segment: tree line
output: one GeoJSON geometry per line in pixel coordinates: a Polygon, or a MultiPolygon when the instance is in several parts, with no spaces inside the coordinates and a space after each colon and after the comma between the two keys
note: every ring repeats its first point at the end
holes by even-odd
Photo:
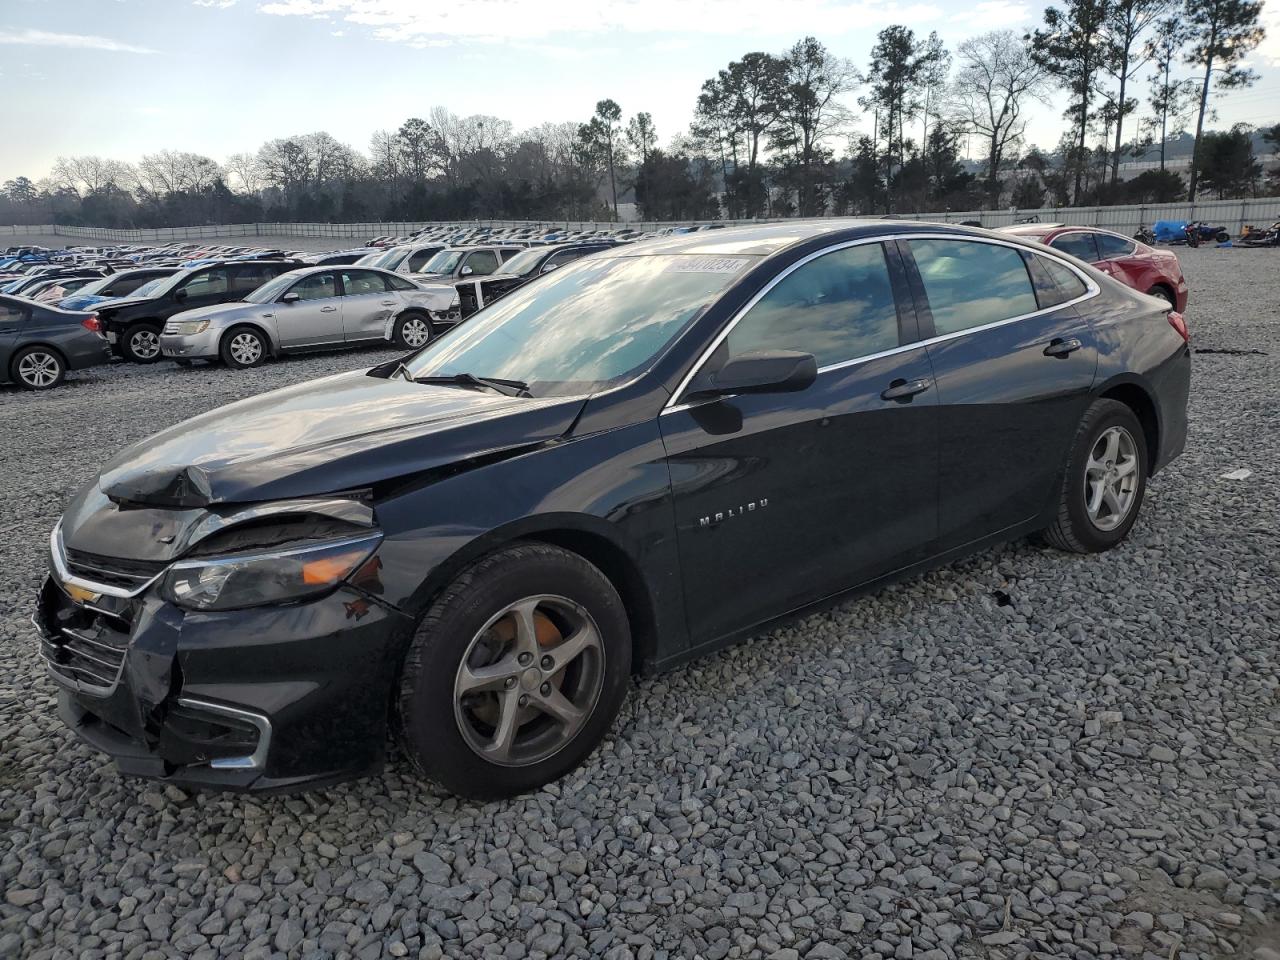
{"type": "MultiPolygon", "coordinates": [[[[1212,132],[1214,97],[1257,81],[1245,60],[1264,37],[1259,0],[1070,0],[1045,10],[1041,26],[1023,35],[1006,29],[970,38],[950,52],[938,37],[895,24],[880,31],[864,68],[807,36],[782,53],[749,52],[706,79],[695,101],[692,124],[662,145],[649,112],[626,116],[617,102],[604,98],[584,122],[547,123],[519,132],[498,116],[457,116],[442,107],[373,134],[364,153],[322,131],[276,139],[221,161],[193,153],[166,149],[130,163],[91,155],[62,157],[39,183],[19,176],[0,186],[0,222],[143,226],[260,221],[517,219],[605,220],[618,217],[620,197],[633,199],[642,218],[656,220],[800,216],[1164,201],[1201,196],[1236,197],[1280,190],[1276,172],[1267,177],[1253,150],[1252,131],[1245,125],[1212,132]],[[1027,121],[1057,90],[1067,93],[1066,128],[1059,143],[1045,150],[1026,143],[1027,121]],[[1186,178],[1167,164],[1166,144],[1194,125],[1194,147],[1186,178]],[[1128,181],[1119,176],[1124,159],[1155,154],[1159,165],[1128,181]]],[[[1263,134],[1271,150],[1280,150],[1279,123],[1263,134]]]]}

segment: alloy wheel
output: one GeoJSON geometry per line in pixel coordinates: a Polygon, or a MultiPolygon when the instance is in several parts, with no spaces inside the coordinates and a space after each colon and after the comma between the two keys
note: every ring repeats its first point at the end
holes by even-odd
{"type": "Polygon", "coordinates": [[[491,617],[470,643],[457,670],[454,687],[454,713],[465,743],[482,758],[501,766],[526,766],[546,760],[572,741],[590,717],[601,692],[605,676],[604,647],[596,622],[582,606],[561,596],[539,595],[518,600],[491,617]]]}
{"type": "Polygon", "coordinates": [[[19,378],[28,386],[37,389],[46,388],[56,383],[61,371],[61,364],[57,357],[45,351],[32,351],[23,356],[19,362],[17,370],[19,378]]]}
{"type": "Polygon", "coordinates": [[[159,355],[160,351],[159,336],[153,331],[144,329],[136,331],[130,338],[130,348],[134,356],[140,359],[149,360],[159,355]]]}
{"type": "Polygon", "coordinates": [[[1100,531],[1111,531],[1123,523],[1133,507],[1138,492],[1139,470],[1137,446],[1132,435],[1122,426],[1112,426],[1101,433],[1091,449],[1085,468],[1084,494],[1086,510],[1092,524],[1100,531]]]}
{"type": "Polygon", "coordinates": [[[229,347],[230,353],[237,363],[247,366],[251,366],[259,361],[263,354],[263,348],[260,339],[254,334],[247,332],[241,332],[231,339],[229,347]]]}
{"type": "Polygon", "coordinates": [[[410,347],[415,348],[422,346],[430,339],[430,327],[421,317],[413,316],[403,321],[401,325],[401,335],[405,344],[410,347]]]}

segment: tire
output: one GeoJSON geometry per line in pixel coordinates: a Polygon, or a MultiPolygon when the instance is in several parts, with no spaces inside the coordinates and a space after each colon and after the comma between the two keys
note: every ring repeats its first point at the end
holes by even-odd
{"type": "Polygon", "coordinates": [[[1073,443],[1055,519],[1045,532],[1047,542],[1058,549],[1080,553],[1098,553],[1114,547],[1126,537],[1138,517],[1145,493],[1148,468],[1148,453],[1142,425],[1129,407],[1117,401],[1101,398],[1090,406],[1082,420],[1073,443]],[[1111,487],[1112,497],[1099,496],[1099,484],[1111,487]],[[1095,514],[1088,508],[1095,502],[1099,505],[1095,514]],[[1132,462],[1131,472],[1125,472],[1124,465],[1132,462]],[[1110,446],[1113,436],[1117,445],[1110,446]]]}
{"type": "Polygon", "coordinates": [[[395,700],[395,717],[402,747],[421,776],[464,798],[490,800],[514,796],[540,787],[569,773],[590,755],[608,732],[624,700],[630,673],[631,637],[625,607],[610,580],[579,555],[548,544],[526,542],[510,545],[473,563],[443,590],[419,623],[406,654],[395,700]],[[503,615],[514,606],[527,611],[529,630],[516,629],[516,615],[503,615]],[[462,668],[489,668],[487,682],[462,668]],[[558,642],[566,646],[563,661],[554,657],[558,642]],[[538,703],[561,710],[562,721],[538,703]],[[505,744],[499,742],[503,728],[513,732],[505,744]]]}
{"type": "Polygon", "coordinates": [[[1155,297],[1164,301],[1169,304],[1170,308],[1176,310],[1176,299],[1173,293],[1166,287],[1158,285],[1147,291],[1148,295],[1155,297]]]}
{"type": "Polygon", "coordinates": [[[430,319],[427,315],[413,311],[402,313],[395,321],[395,331],[394,335],[396,344],[406,350],[417,350],[429,343],[434,337],[434,330],[430,319]]]}
{"type": "Polygon", "coordinates": [[[1231,239],[1228,231],[1222,230],[1215,235],[1216,242],[1221,243],[1226,243],[1231,239]]]}
{"type": "Polygon", "coordinates": [[[242,326],[234,327],[223,336],[220,345],[220,356],[226,365],[234,369],[243,369],[260,365],[267,356],[269,348],[265,335],[253,327],[242,326]]]}
{"type": "Polygon", "coordinates": [[[146,322],[131,324],[125,331],[121,339],[121,351],[124,358],[134,363],[143,364],[154,363],[162,358],[159,341],[161,329],[158,325],[146,322]]]}
{"type": "Polygon", "coordinates": [[[61,384],[65,378],[66,366],[62,357],[56,350],[41,346],[32,346],[17,351],[13,357],[10,367],[10,376],[12,381],[24,389],[36,391],[51,389],[61,384]]]}

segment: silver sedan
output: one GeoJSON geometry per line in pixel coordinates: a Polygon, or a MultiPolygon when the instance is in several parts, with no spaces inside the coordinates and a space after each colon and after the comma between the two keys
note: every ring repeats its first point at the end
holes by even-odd
{"type": "Polygon", "coordinates": [[[180,312],[167,321],[159,342],[163,356],[185,364],[195,359],[222,359],[229,367],[253,367],[267,358],[294,351],[324,350],[371,344],[390,339],[407,349],[417,349],[438,333],[430,318],[437,296],[397,274],[377,268],[351,267],[309,267],[284,273],[247,294],[243,300],[180,312]]]}

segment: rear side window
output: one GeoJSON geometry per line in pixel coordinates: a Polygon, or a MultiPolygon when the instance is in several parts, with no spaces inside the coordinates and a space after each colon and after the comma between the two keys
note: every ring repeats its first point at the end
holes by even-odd
{"type": "Polygon", "coordinates": [[[25,316],[26,312],[25,308],[7,303],[0,303],[0,323],[20,322],[25,316]]]}
{"type": "Polygon", "coordinates": [[[1017,249],[992,244],[961,240],[911,240],[909,245],[924,285],[937,336],[945,335],[1036,312],[1039,307],[1026,265],[1017,249]]]}
{"type": "Polygon", "coordinates": [[[1037,297],[1041,309],[1048,309],[1082,297],[1087,291],[1087,286],[1076,273],[1057,260],[1032,253],[1028,251],[1023,251],[1023,256],[1029,268],[1037,297]]]}
{"type": "Polygon", "coordinates": [[[409,281],[396,276],[384,274],[378,274],[386,285],[387,290],[410,291],[418,289],[416,285],[409,281]]]}
{"type": "Polygon", "coordinates": [[[896,348],[899,344],[896,306],[882,244],[870,243],[833,251],[799,267],[768,291],[736,325],[725,340],[730,358],[753,350],[794,350],[813,354],[821,367],[896,348]]]}
{"type": "Polygon", "coordinates": [[[1135,252],[1136,246],[1132,241],[1114,235],[1101,233],[1095,235],[1096,241],[1101,259],[1109,259],[1128,256],[1135,252]]]}
{"type": "Polygon", "coordinates": [[[1097,248],[1093,234],[1085,232],[1074,232],[1061,235],[1050,243],[1051,247],[1090,263],[1094,262],[1099,259],[1097,248]]]}

